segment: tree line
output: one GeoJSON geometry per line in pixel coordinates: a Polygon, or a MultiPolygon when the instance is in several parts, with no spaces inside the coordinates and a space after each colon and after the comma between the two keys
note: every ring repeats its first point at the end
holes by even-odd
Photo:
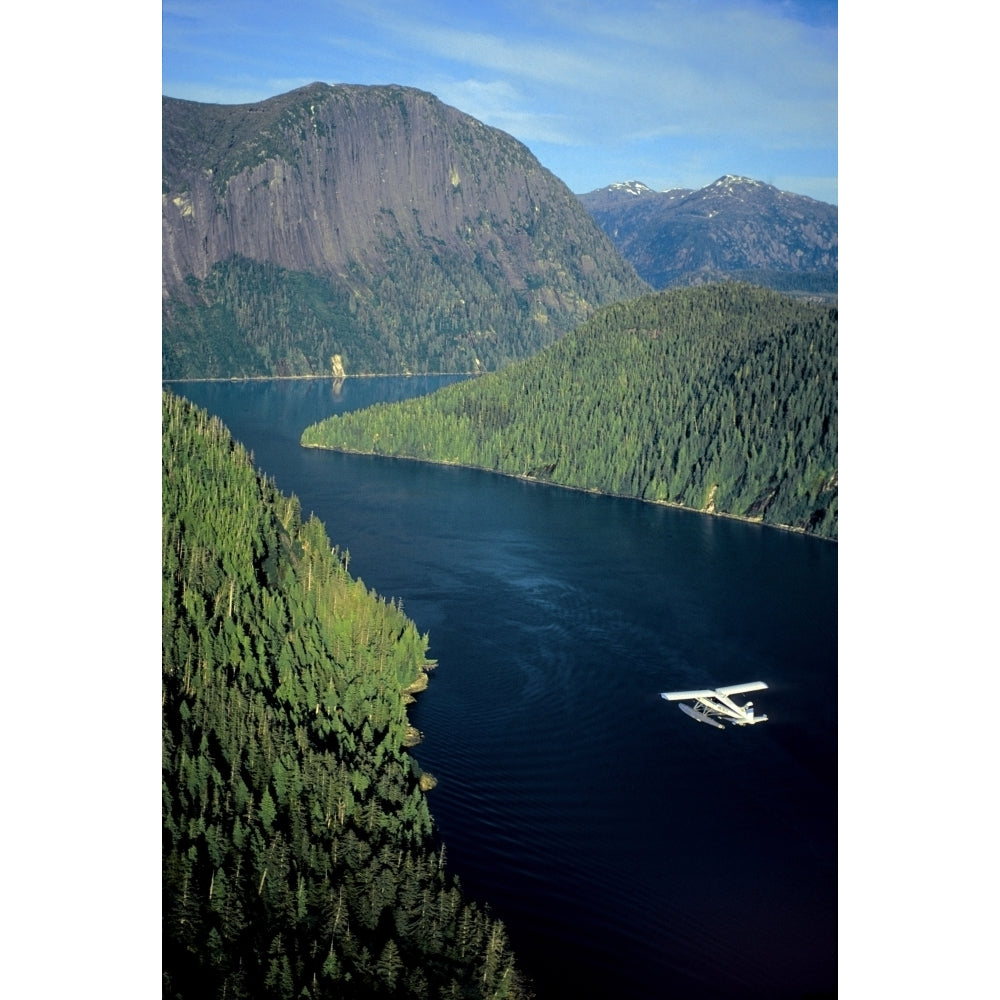
{"type": "Polygon", "coordinates": [[[571,487],[715,512],[790,527],[828,538],[837,536],[837,310],[743,283],[724,283],[657,293],[604,308],[564,338],[530,358],[474,380],[446,387],[428,396],[332,417],[304,430],[302,445],[468,465],[571,487]]]}
{"type": "Polygon", "coordinates": [[[163,396],[163,582],[162,633],[163,851],[163,997],[290,998],[361,997],[524,998],[531,994],[511,951],[504,926],[486,908],[466,899],[449,867],[428,806],[426,790],[435,784],[408,750],[420,737],[407,721],[406,706],[426,681],[428,641],[395,601],[386,601],[349,574],[349,555],[332,546],[321,523],[254,470],[250,457],[217,419],[167,391],[163,396]]]}

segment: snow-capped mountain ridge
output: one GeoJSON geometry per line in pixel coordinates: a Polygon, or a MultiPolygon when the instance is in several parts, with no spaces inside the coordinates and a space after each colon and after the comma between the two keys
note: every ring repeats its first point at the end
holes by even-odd
{"type": "Polygon", "coordinates": [[[615,184],[577,197],[640,275],[656,288],[721,280],[746,280],[786,290],[829,295],[836,293],[838,260],[837,207],[800,195],[784,192],[770,184],[747,177],[726,174],[699,190],[675,189],[657,193],[638,180],[615,184]]]}
{"type": "Polygon", "coordinates": [[[641,196],[645,194],[656,194],[653,189],[639,181],[633,180],[629,181],[612,183],[604,190],[619,192],[630,195],[637,196],[641,196]]]}
{"type": "Polygon", "coordinates": [[[740,195],[749,189],[760,188],[769,188],[773,187],[762,182],[741,176],[728,174],[721,177],[703,189],[703,192],[723,192],[730,195],[740,195]]]}

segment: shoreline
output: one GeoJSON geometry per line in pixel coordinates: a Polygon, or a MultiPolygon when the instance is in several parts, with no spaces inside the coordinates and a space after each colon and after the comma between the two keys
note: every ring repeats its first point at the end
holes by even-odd
{"type": "MultiPolygon", "coordinates": [[[[371,451],[362,451],[318,445],[305,445],[300,442],[300,447],[360,455],[477,470],[526,482],[595,495],[635,501],[703,515],[727,519],[801,535],[837,545],[839,539],[813,534],[800,527],[775,523],[722,511],[692,508],[672,501],[650,500],[644,498],[573,486],[518,473],[509,473],[474,465],[408,456],[384,455],[371,451]]],[[[366,373],[338,376],[328,374],[276,376],[252,376],[200,378],[162,379],[160,384],[234,382],[256,382],[324,379],[335,382],[347,379],[384,378],[388,377],[405,378],[452,376],[476,377],[486,373],[464,372],[436,372],[432,373],[366,373]]]]}
{"type": "Polygon", "coordinates": [[[346,379],[443,377],[460,376],[476,377],[480,373],[465,371],[461,372],[380,373],[366,373],[338,376],[327,374],[313,374],[278,376],[225,376],[201,378],[161,378],[161,384],[226,382],[224,383],[247,382],[310,380],[324,379],[332,381],[342,381],[346,379]]]}
{"type": "Polygon", "coordinates": [[[819,541],[838,544],[838,539],[810,533],[803,528],[770,522],[722,511],[692,508],[672,501],[651,500],[625,494],[611,493],[592,488],[584,488],[542,479],[525,474],[509,473],[474,465],[408,456],[379,454],[372,451],[363,451],[312,444],[303,444],[299,447],[320,450],[326,450],[343,454],[363,455],[383,459],[389,459],[480,471],[542,486],[548,486],[598,496],[634,501],[712,517],[734,520],[739,522],[801,535],[819,541]]]}

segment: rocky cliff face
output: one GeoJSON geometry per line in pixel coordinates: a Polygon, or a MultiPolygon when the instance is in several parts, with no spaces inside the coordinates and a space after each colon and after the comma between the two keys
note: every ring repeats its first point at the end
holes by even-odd
{"type": "MultiPolygon", "coordinates": [[[[417,90],[399,87],[331,86],[316,84],[255,105],[219,106],[163,98],[163,297],[199,309],[217,306],[201,284],[222,261],[248,260],[320,277],[330,285],[331,297],[364,303],[356,334],[378,338],[380,323],[371,297],[390,303],[425,294],[440,279],[440,310],[461,340],[456,308],[466,315],[468,328],[497,347],[490,359],[496,364],[525,352],[524,323],[550,340],[577,323],[599,305],[642,292],[643,285],[570,191],[515,140],[417,90]]],[[[326,371],[332,353],[360,356],[332,332],[316,361],[326,371]]],[[[165,348],[180,314],[168,305],[165,311],[165,348]]],[[[414,347],[406,364],[424,367],[414,347]]],[[[428,302],[420,315],[435,317],[435,306],[428,302]]],[[[227,306],[239,327],[238,303],[227,306]]]]}
{"type": "Polygon", "coordinates": [[[702,189],[657,192],[638,182],[620,183],[580,196],[581,201],[642,277],[657,289],[725,279],[749,280],[786,290],[835,292],[838,266],[838,207],[743,177],[725,176],[702,189]]]}

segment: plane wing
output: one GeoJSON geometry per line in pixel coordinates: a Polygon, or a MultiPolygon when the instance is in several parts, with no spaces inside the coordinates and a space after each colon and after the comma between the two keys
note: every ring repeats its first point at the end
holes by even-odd
{"type": "Polygon", "coordinates": [[[675,692],[662,692],[661,697],[666,700],[670,701],[685,700],[708,697],[714,697],[717,692],[713,690],[706,689],[702,690],[698,690],[675,692]]]}
{"type": "Polygon", "coordinates": [[[702,698],[714,698],[720,695],[725,696],[759,690],[766,689],[767,685],[762,680],[727,686],[712,690],[708,689],[674,692],[662,692],[661,697],[668,701],[687,700],[702,698]]]}
{"type": "Polygon", "coordinates": [[[728,695],[743,693],[767,688],[767,684],[761,681],[755,681],[746,683],[717,688],[716,690],[717,694],[728,695]]]}

